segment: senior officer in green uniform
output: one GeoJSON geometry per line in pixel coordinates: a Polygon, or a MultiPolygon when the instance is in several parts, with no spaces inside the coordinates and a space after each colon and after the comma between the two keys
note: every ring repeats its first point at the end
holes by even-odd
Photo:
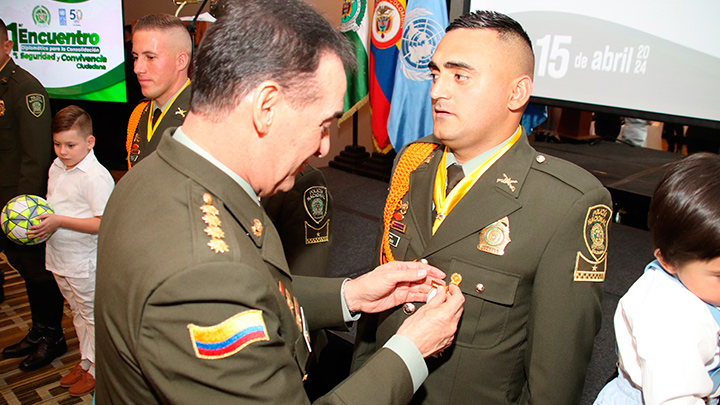
{"type": "MultiPolygon", "coordinates": [[[[2,48],[0,55],[0,207],[5,205],[9,200],[21,194],[46,195],[48,172],[53,156],[52,152],[51,117],[46,90],[38,80],[16,64],[10,56],[14,42],[9,40],[5,23],[0,19],[0,41],[2,48]]],[[[19,342],[3,349],[2,356],[9,358],[28,357],[20,363],[20,370],[29,371],[47,365],[67,350],[61,324],[64,300],[51,273],[45,269],[45,245],[21,246],[12,242],[2,233],[4,251],[10,263],[21,275],[25,281],[32,319],[32,327],[27,335],[19,342]]],[[[0,270],[0,279],[5,280],[0,270]]]]}
{"type": "Polygon", "coordinates": [[[180,19],[168,14],[150,14],[139,19],[133,28],[133,45],[134,69],[143,94],[147,99],[140,102],[131,115],[128,125],[126,147],[128,155],[128,168],[132,167],[156,149],[162,135],[167,128],[181,126],[190,107],[191,85],[188,75],[192,50],[192,42],[186,27],[180,19]]]}
{"type": "MultiPolygon", "coordinates": [[[[301,383],[308,351],[308,330],[343,325],[352,313],[380,311],[408,300],[424,299],[430,290],[429,283],[444,273],[423,263],[391,263],[355,280],[290,277],[278,234],[256,199],[290,189],[296,174],[312,155],[328,153],[329,144],[328,128],[341,109],[345,87],[344,65],[351,66],[355,58],[343,38],[327,21],[304,2],[295,0],[233,2],[207,33],[197,54],[191,111],[172,137],[166,132],[156,152],[121,179],[108,204],[99,235],[96,314],[97,381],[96,396],[97,403],[308,403],[301,383]]],[[[465,300],[456,285],[450,287],[449,294],[441,293],[401,327],[396,336],[363,368],[323,399],[331,403],[406,403],[428,373],[423,359],[450,345],[465,300]]]]}
{"type": "MultiPolygon", "coordinates": [[[[465,309],[454,343],[441,356],[428,361],[430,376],[414,397],[413,403],[444,404],[578,404],[595,336],[600,327],[602,287],[606,266],[607,229],[611,216],[609,193],[591,174],[569,163],[534,151],[518,123],[531,94],[534,60],[531,43],[521,26],[507,16],[492,12],[477,12],[463,16],[449,25],[429,64],[433,80],[430,94],[433,106],[434,134],[407,146],[397,157],[384,217],[379,261],[427,259],[430,264],[462,277],[460,287],[466,297],[465,309]]],[[[421,303],[396,308],[372,317],[363,317],[358,327],[354,366],[362,365],[421,303]]]]}

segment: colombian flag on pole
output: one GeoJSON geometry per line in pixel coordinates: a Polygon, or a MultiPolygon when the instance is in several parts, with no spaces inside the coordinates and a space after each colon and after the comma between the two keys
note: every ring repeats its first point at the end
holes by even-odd
{"type": "Polygon", "coordinates": [[[387,127],[391,144],[397,150],[409,142],[414,141],[433,132],[432,105],[430,97],[431,77],[428,66],[438,44],[444,35],[448,22],[446,0],[411,0],[406,11],[398,64],[396,68],[393,92],[387,127]]]}
{"type": "Polygon", "coordinates": [[[406,0],[376,0],[371,26],[370,65],[370,83],[369,94],[372,113],[372,128],[375,146],[380,152],[387,153],[392,149],[388,135],[387,126],[395,79],[395,73],[398,60],[400,41],[402,35],[405,12],[406,0]]]}
{"type": "Polygon", "coordinates": [[[357,60],[357,71],[347,75],[347,88],[344,103],[344,114],[339,120],[339,124],[349,118],[368,101],[368,13],[367,4],[368,0],[346,0],[343,2],[340,31],[346,37],[353,46],[357,60]]]}

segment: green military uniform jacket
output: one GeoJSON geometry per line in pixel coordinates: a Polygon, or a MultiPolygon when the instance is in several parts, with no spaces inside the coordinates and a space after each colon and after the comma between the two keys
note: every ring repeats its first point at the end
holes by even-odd
{"type": "MultiPolygon", "coordinates": [[[[99,234],[96,303],[97,404],[127,403],[208,404],[242,403],[271,404],[297,404],[308,403],[302,384],[308,351],[301,329],[299,305],[303,307],[310,330],[344,325],[340,295],[341,279],[291,277],[277,232],[263,210],[237,183],[215,166],[171,138],[168,130],[154,154],[120,180],[107,205],[99,234]],[[256,340],[218,357],[200,351],[202,343],[238,331],[236,318],[249,312],[262,314],[262,326],[255,320],[244,326],[261,327],[256,340]]],[[[411,377],[401,358],[389,349],[383,349],[366,367],[321,399],[321,403],[374,404],[408,403],[413,391],[411,377]]]]}
{"type": "Polygon", "coordinates": [[[45,196],[46,192],[48,171],[53,159],[53,143],[50,129],[51,117],[47,92],[36,78],[9,59],[0,73],[0,205],[4,206],[9,200],[20,194],[32,194],[45,196]]]}
{"type": "Polygon", "coordinates": [[[315,276],[327,276],[332,236],[330,230],[330,224],[332,217],[332,198],[327,188],[325,177],[321,171],[307,164],[303,171],[296,176],[293,188],[286,192],[279,192],[272,196],[262,199],[262,205],[278,232],[282,241],[285,254],[292,275],[315,276]]]}
{"type": "Polygon", "coordinates": [[[148,130],[148,122],[149,118],[152,114],[151,108],[153,103],[147,101],[135,131],[131,145],[131,149],[128,158],[130,163],[130,167],[132,167],[156,150],[162,136],[167,129],[181,126],[190,107],[191,90],[192,84],[188,84],[181,92],[170,106],[158,125],[150,141],[147,140],[148,130]]]}
{"type": "MultiPolygon", "coordinates": [[[[405,225],[404,233],[394,229],[391,249],[396,260],[425,259],[448,274],[458,273],[463,277],[460,287],[465,296],[464,311],[453,344],[439,358],[428,358],[429,377],[413,398],[413,403],[446,404],[578,404],[595,337],[601,322],[602,281],[606,262],[607,226],[611,216],[609,192],[595,178],[581,168],[562,160],[538,154],[530,145],[524,135],[490,167],[450,213],[433,236],[431,231],[434,219],[432,197],[435,174],[442,155],[442,145],[410,175],[409,190],[401,202],[409,204],[401,223],[405,225]]],[[[353,367],[359,366],[395,332],[408,315],[399,307],[377,315],[364,315],[359,324],[353,367]]],[[[431,135],[417,142],[441,143],[431,135]]]]}

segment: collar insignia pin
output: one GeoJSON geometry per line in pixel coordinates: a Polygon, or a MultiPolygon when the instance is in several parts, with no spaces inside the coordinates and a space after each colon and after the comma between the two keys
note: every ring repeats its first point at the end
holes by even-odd
{"type": "Polygon", "coordinates": [[[258,238],[262,236],[263,228],[263,226],[259,219],[253,219],[253,224],[251,228],[252,231],[254,235],[258,238]]]}
{"type": "Polygon", "coordinates": [[[510,188],[512,192],[515,192],[516,187],[512,184],[516,184],[519,182],[516,180],[514,180],[510,178],[504,173],[503,174],[504,178],[502,179],[497,178],[497,183],[501,183],[506,185],[510,188]]]}
{"type": "Polygon", "coordinates": [[[179,115],[183,117],[184,118],[186,114],[187,110],[184,110],[178,107],[178,109],[175,113],[175,115],[179,115]]]}

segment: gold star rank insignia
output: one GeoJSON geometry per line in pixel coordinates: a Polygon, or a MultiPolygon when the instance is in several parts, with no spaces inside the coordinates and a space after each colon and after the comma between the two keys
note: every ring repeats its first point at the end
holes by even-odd
{"type": "Polygon", "coordinates": [[[208,193],[203,193],[203,200],[204,204],[199,208],[203,213],[202,220],[208,225],[203,231],[211,238],[207,245],[216,253],[225,253],[229,252],[229,248],[227,244],[223,239],[225,235],[223,230],[220,228],[221,222],[218,216],[220,211],[213,205],[213,199],[212,195],[208,193]]]}
{"type": "Polygon", "coordinates": [[[187,111],[188,110],[184,110],[178,107],[177,112],[176,110],[175,115],[179,115],[183,117],[184,118],[187,111]]]}
{"type": "Polygon", "coordinates": [[[229,249],[226,243],[221,239],[211,238],[211,239],[208,243],[208,245],[211,249],[217,253],[225,253],[229,251],[229,249]]]}
{"type": "Polygon", "coordinates": [[[219,239],[224,238],[225,235],[223,230],[222,229],[218,227],[209,226],[204,229],[205,233],[212,238],[219,239]]]}

